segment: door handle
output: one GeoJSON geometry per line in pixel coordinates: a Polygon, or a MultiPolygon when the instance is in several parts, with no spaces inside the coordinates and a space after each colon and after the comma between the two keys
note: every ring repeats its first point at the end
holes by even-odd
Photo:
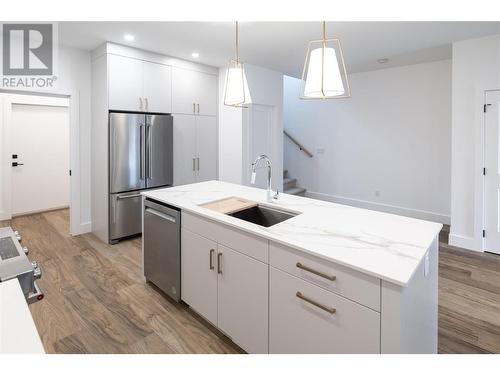
{"type": "Polygon", "coordinates": [[[146,212],[162,218],[169,221],[174,223],[176,222],[176,218],[172,216],[161,212],[151,208],[146,208],[146,212]]]}
{"type": "Polygon", "coordinates": [[[139,97],[140,105],[140,110],[143,110],[143,101],[142,97],[139,97]]]}
{"type": "Polygon", "coordinates": [[[336,308],[326,306],[321,303],[318,302],[313,300],[310,298],[305,296],[299,291],[296,292],[296,297],[310,304],[330,313],[331,314],[335,314],[336,310],[336,308]]]}
{"type": "Polygon", "coordinates": [[[196,169],[196,159],[194,158],[192,159],[193,163],[193,171],[197,170],[196,169]]]}
{"type": "Polygon", "coordinates": [[[147,176],[148,180],[153,178],[152,171],[152,163],[153,165],[152,156],[151,136],[151,124],[147,124],[146,126],[147,134],[147,139],[148,159],[148,171],[147,176]]]}
{"type": "Polygon", "coordinates": [[[197,107],[197,114],[200,114],[200,105],[198,102],[197,107]]]}
{"type": "Polygon", "coordinates": [[[209,258],[210,256],[209,263],[209,269],[212,270],[214,269],[213,258],[214,252],[215,254],[215,249],[211,249],[209,253],[209,258]]]}
{"type": "Polygon", "coordinates": [[[123,199],[127,199],[141,197],[141,196],[140,192],[139,194],[123,195],[118,195],[117,198],[118,200],[123,199]]]}
{"type": "Polygon", "coordinates": [[[197,169],[199,172],[200,168],[200,158],[199,157],[195,158],[197,159],[197,169]]]}
{"type": "Polygon", "coordinates": [[[217,256],[217,272],[218,274],[222,274],[222,255],[223,255],[222,253],[218,253],[217,256]]]}
{"type": "Polygon", "coordinates": [[[196,114],[196,105],[197,104],[193,103],[193,114],[196,114]]]}
{"type": "Polygon", "coordinates": [[[324,278],[330,280],[330,281],[334,281],[336,280],[336,276],[334,275],[329,275],[320,271],[318,271],[302,264],[303,263],[297,262],[296,265],[297,268],[301,269],[306,271],[324,278]]]}
{"type": "Polygon", "coordinates": [[[12,167],[15,167],[24,165],[24,163],[12,162],[12,167]]]}
{"type": "Polygon", "coordinates": [[[145,104],[145,108],[147,112],[149,109],[149,105],[148,98],[144,98],[145,104]]]}
{"type": "Polygon", "coordinates": [[[143,180],[145,179],[145,147],[144,142],[145,134],[145,127],[142,123],[140,126],[140,179],[143,180]]]}

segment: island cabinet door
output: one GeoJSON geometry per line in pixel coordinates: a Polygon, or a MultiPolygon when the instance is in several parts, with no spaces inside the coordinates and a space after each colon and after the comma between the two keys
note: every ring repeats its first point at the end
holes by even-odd
{"type": "Polygon", "coordinates": [[[380,314],[377,312],[294,276],[270,267],[269,326],[269,353],[328,353],[332,354],[341,353],[380,353],[380,314]]]}
{"type": "Polygon", "coordinates": [[[268,265],[219,244],[218,262],[217,266],[219,279],[218,288],[218,321],[219,329],[229,336],[239,346],[249,353],[268,353],[268,265]]]}
{"type": "Polygon", "coordinates": [[[217,272],[216,267],[217,243],[213,241],[182,228],[181,235],[181,299],[189,305],[194,310],[214,325],[217,326],[217,272]]]}

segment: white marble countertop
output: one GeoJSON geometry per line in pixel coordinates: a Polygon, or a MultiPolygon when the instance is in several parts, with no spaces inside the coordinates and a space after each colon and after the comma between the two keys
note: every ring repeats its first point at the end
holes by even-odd
{"type": "MultiPolygon", "coordinates": [[[[41,354],[45,353],[44,349],[24,296],[20,285],[17,279],[13,279],[0,283],[0,353],[21,354],[41,354]]],[[[44,303],[42,301],[36,303],[44,303]]]]}
{"type": "Polygon", "coordinates": [[[441,229],[441,224],[400,216],[286,194],[280,194],[280,199],[274,203],[266,203],[266,190],[217,181],[208,181],[199,183],[143,192],[143,195],[213,220],[294,248],[382,279],[401,286],[407,285],[417,267],[441,229]],[[198,205],[232,196],[253,200],[263,204],[300,212],[300,215],[267,228],[198,206],[198,205]]]}

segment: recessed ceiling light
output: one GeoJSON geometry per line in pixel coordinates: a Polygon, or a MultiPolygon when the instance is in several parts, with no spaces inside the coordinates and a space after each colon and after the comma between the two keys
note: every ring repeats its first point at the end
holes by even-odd
{"type": "Polygon", "coordinates": [[[129,34],[125,34],[124,37],[125,40],[128,41],[134,41],[135,39],[135,37],[133,35],[129,34]]]}
{"type": "Polygon", "coordinates": [[[198,52],[194,52],[190,55],[194,58],[198,58],[199,57],[199,53],[198,52]]]}
{"type": "Polygon", "coordinates": [[[387,63],[389,60],[388,58],[381,58],[377,60],[378,63],[383,64],[387,63]]]}

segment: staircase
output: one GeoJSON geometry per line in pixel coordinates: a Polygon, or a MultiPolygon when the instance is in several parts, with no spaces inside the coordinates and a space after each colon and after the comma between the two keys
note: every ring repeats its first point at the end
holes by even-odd
{"type": "Polygon", "coordinates": [[[305,196],[306,189],[301,187],[297,186],[297,179],[288,177],[288,171],[284,169],[283,174],[283,185],[284,193],[289,194],[301,196],[305,196]]]}

